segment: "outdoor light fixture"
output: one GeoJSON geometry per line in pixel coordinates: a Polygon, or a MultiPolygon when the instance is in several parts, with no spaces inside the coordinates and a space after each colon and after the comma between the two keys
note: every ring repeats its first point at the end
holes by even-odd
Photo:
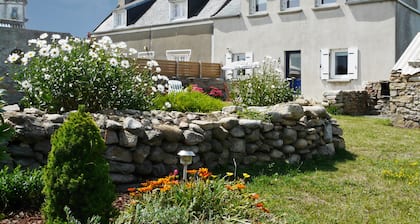
{"type": "Polygon", "coordinates": [[[184,181],[187,180],[187,166],[191,164],[192,164],[192,157],[195,156],[194,152],[190,151],[182,150],[180,151],[179,151],[177,155],[180,156],[180,163],[184,166],[183,169],[183,179],[184,181]]]}

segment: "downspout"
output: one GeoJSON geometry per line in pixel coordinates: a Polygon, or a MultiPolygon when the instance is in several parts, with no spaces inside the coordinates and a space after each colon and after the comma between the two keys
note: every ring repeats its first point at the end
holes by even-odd
{"type": "Polygon", "coordinates": [[[417,9],[411,6],[407,3],[402,0],[397,0],[397,2],[409,9],[414,12],[418,14],[419,16],[420,14],[420,10],[417,9]]]}

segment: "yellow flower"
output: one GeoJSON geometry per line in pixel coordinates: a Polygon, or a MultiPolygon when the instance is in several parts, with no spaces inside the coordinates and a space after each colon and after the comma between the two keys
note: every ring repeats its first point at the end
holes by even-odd
{"type": "Polygon", "coordinates": [[[243,173],[243,176],[245,179],[250,178],[250,175],[246,173],[243,173]]]}
{"type": "Polygon", "coordinates": [[[227,177],[232,176],[235,175],[231,172],[226,172],[226,176],[229,176],[227,177]]]}

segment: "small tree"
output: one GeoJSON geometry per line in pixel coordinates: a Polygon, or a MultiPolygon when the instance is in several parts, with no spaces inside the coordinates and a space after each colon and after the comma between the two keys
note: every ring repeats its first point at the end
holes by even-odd
{"type": "Polygon", "coordinates": [[[43,208],[43,213],[48,223],[56,223],[66,220],[66,214],[64,208],[67,206],[71,211],[75,218],[84,222],[90,217],[97,215],[102,217],[102,223],[106,223],[113,211],[112,203],[115,198],[115,189],[109,177],[109,167],[107,162],[103,156],[106,147],[99,130],[89,113],[84,112],[84,107],[79,107],[78,111],[69,115],[68,119],[54,134],[51,139],[52,149],[48,157],[48,162],[43,175],[44,187],[43,192],[46,198],[43,208]]]}

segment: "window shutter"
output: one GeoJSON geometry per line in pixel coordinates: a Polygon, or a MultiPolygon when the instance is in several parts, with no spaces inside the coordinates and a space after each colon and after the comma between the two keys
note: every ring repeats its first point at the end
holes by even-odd
{"type": "Polygon", "coordinates": [[[254,14],[256,11],[256,0],[250,0],[249,2],[250,6],[250,10],[249,14],[254,14]]]}
{"type": "Polygon", "coordinates": [[[348,48],[348,73],[349,79],[358,79],[358,48],[348,48]]]}
{"type": "Polygon", "coordinates": [[[315,7],[317,7],[321,6],[321,2],[322,4],[321,0],[315,0],[315,7]]]}
{"type": "MultiPolygon", "coordinates": [[[[247,64],[252,66],[253,60],[253,52],[245,52],[245,61],[247,64]]],[[[250,69],[245,69],[245,74],[247,75],[251,75],[253,73],[253,69],[252,68],[250,69]]]]}
{"type": "Polygon", "coordinates": [[[287,0],[281,0],[280,10],[286,10],[287,8],[287,0]]]}
{"type": "Polygon", "coordinates": [[[330,71],[330,50],[328,49],[321,49],[321,58],[320,71],[321,79],[325,80],[329,79],[330,71]]]}
{"type": "Polygon", "coordinates": [[[228,52],[225,54],[225,65],[228,65],[232,63],[232,53],[228,52]]]}

